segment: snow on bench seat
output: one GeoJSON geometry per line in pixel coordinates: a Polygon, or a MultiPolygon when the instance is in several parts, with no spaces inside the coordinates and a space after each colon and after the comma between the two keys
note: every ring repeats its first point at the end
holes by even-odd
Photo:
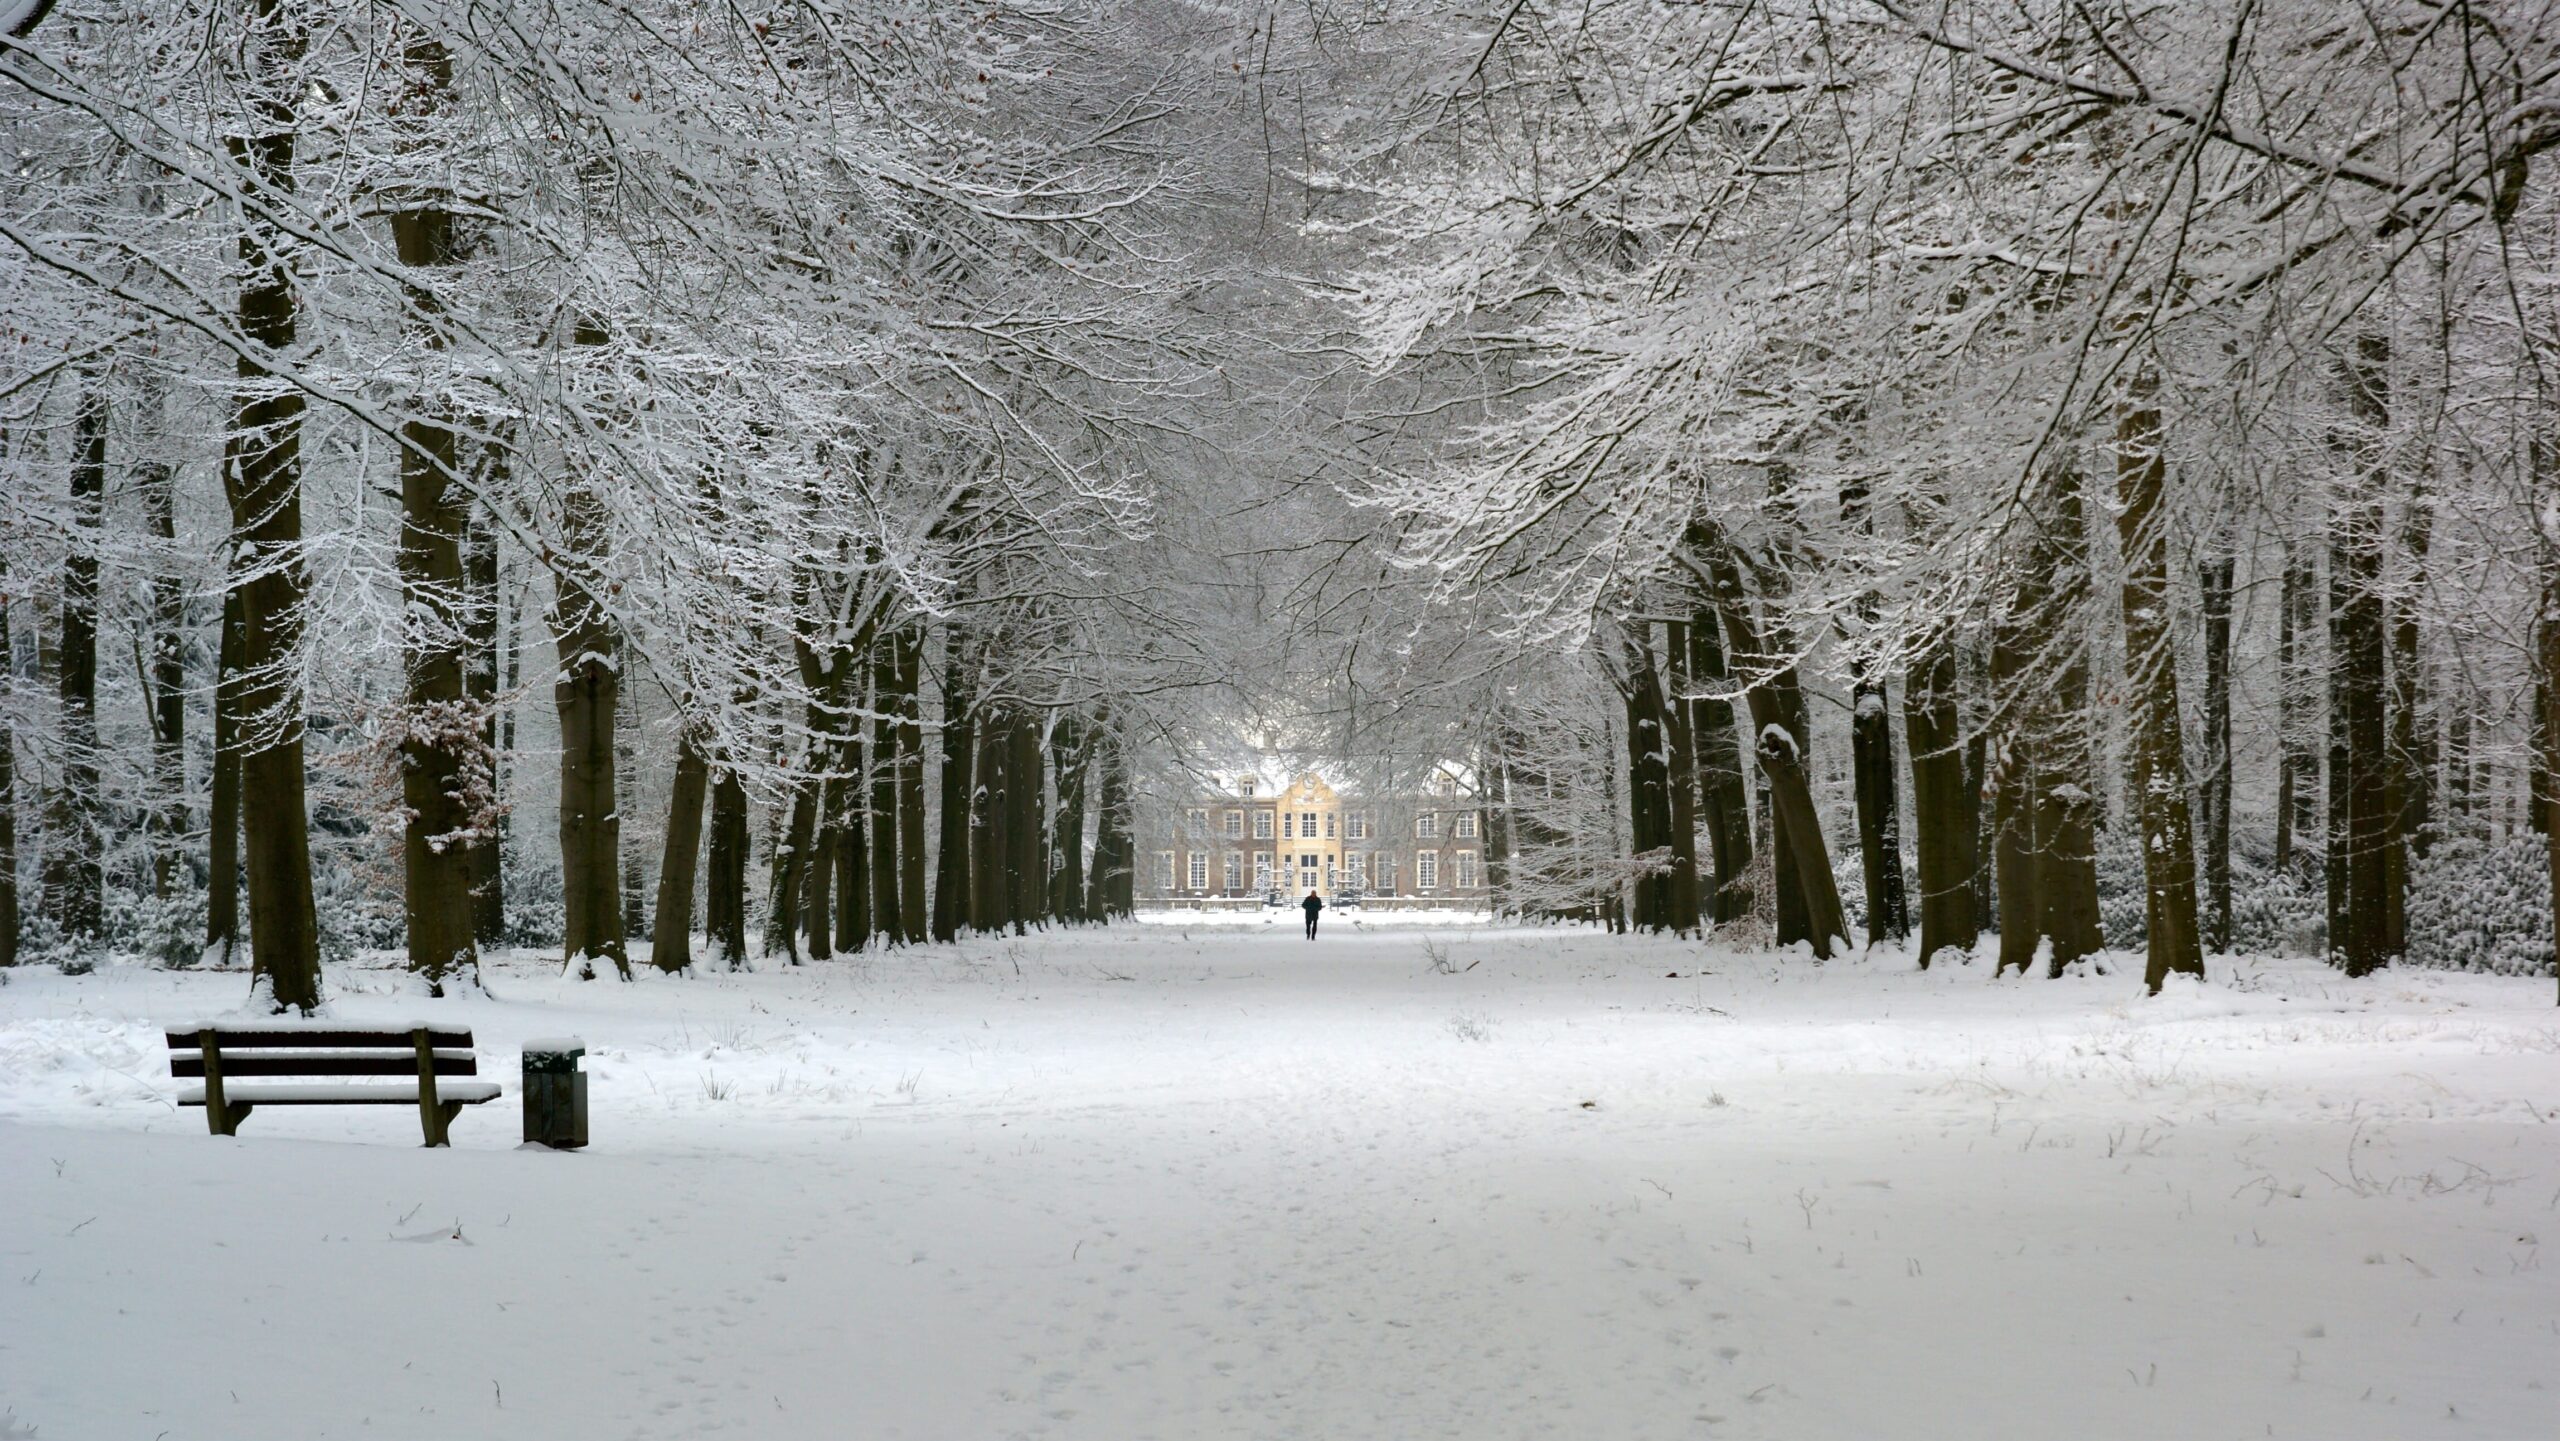
{"type": "MultiPolygon", "coordinates": [[[[225,1100],[234,1105],[305,1105],[417,1103],[420,1089],[414,1081],[402,1085],[330,1085],[326,1084],[226,1085],[225,1100]]],[[[498,1098],[502,1088],[493,1082],[454,1082],[439,1084],[435,1095],[441,1103],[478,1104],[498,1098]]],[[[203,1106],[206,1102],[202,1085],[182,1089],[177,1102],[182,1106],[203,1106]]]]}

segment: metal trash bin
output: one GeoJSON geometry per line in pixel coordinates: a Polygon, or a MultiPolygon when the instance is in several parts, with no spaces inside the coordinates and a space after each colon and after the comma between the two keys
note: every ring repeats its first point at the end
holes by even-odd
{"type": "Polygon", "coordinates": [[[561,1150],[582,1148],[589,1144],[587,1074],[579,1067],[586,1048],[578,1038],[549,1038],[524,1042],[522,1061],[523,1134],[525,1142],[561,1150]]]}

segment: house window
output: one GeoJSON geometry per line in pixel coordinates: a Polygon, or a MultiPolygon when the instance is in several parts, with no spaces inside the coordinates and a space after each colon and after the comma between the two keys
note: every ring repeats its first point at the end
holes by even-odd
{"type": "Polygon", "coordinates": [[[1231,892],[1241,889],[1242,854],[1235,852],[1227,852],[1224,857],[1223,866],[1223,888],[1231,892]]]}
{"type": "Polygon", "coordinates": [[[1478,866],[1478,852],[1473,850],[1460,850],[1454,855],[1455,886],[1462,890],[1475,888],[1479,885],[1478,866]]]}
{"type": "Polygon", "coordinates": [[[1268,892],[1273,888],[1273,855],[1268,852],[1257,853],[1255,860],[1254,885],[1255,891],[1268,892]]]}
{"type": "Polygon", "coordinates": [[[1273,813],[1268,810],[1256,810],[1253,816],[1253,837],[1259,840],[1268,840],[1273,838],[1273,813]]]}
{"type": "Polygon", "coordinates": [[[1209,812],[1204,809],[1197,809],[1187,812],[1191,835],[1204,835],[1208,833],[1209,823],[1209,812]]]}
{"type": "Polygon", "coordinates": [[[1457,839],[1472,839],[1477,837],[1477,815],[1472,812],[1464,812],[1454,817],[1452,833],[1457,839]]]}
{"type": "Polygon", "coordinates": [[[1376,889],[1383,894],[1392,895],[1396,891],[1399,867],[1397,857],[1392,853],[1380,853],[1375,859],[1376,889]]]}
{"type": "Polygon", "coordinates": [[[1415,835],[1422,839],[1436,839],[1438,834],[1438,818],[1436,814],[1425,813],[1416,817],[1415,826],[1415,835]]]}
{"type": "Polygon", "coordinates": [[[1346,859],[1346,875],[1349,886],[1355,889],[1365,888],[1367,867],[1365,854],[1352,852],[1346,859]]]}
{"type": "Polygon", "coordinates": [[[1367,812],[1353,812],[1346,819],[1346,834],[1348,839],[1361,840],[1369,838],[1369,817],[1367,812]]]}
{"type": "Polygon", "coordinates": [[[1240,810],[1229,810],[1224,813],[1224,834],[1230,838],[1243,838],[1244,813],[1240,810]]]}
{"type": "Polygon", "coordinates": [[[1199,891],[1207,889],[1209,870],[1209,855],[1205,852],[1194,851],[1189,854],[1189,889],[1199,891]]]}
{"type": "Polygon", "coordinates": [[[1283,811],[1281,815],[1282,834],[1283,838],[1295,838],[1296,834],[1295,823],[1295,813],[1283,811]]]}
{"type": "Polygon", "coordinates": [[[1315,812],[1301,812],[1299,816],[1299,833],[1301,838],[1312,839],[1317,837],[1316,818],[1315,812]]]}
{"type": "Polygon", "coordinates": [[[1327,812],[1324,817],[1324,838],[1333,839],[1336,835],[1336,813],[1327,812]]]}
{"type": "Polygon", "coordinates": [[[1241,795],[1248,798],[1255,796],[1257,792],[1257,782],[1254,778],[1248,777],[1241,780],[1239,787],[1241,795]]]}
{"type": "Polygon", "coordinates": [[[1436,888],[1438,883],[1438,853],[1433,850],[1423,850],[1416,853],[1416,890],[1426,892],[1436,888]]]}
{"type": "Polygon", "coordinates": [[[1174,890],[1175,878],[1175,852],[1168,851],[1159,853],[1159,876],[1158,889],[1168,892],[1174,890]]]}
{"type": "Polygon", "coordinates": [[[1302,853],[1299,858],[1300,887],[1312,890],[1317,888],[1317,883],[1319,856],[1314,853],[1302,853]]]}

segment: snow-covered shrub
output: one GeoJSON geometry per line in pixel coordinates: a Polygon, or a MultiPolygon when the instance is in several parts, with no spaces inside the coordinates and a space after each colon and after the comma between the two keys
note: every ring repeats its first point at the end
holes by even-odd
{"type": "Polygon", "coordinates": [[[2147,944],[2146,890],[2147,880],[2138,830],[2130,825],[2101,831],[2096,837],[2095,866],[2103,941],[2108,948],[2138,950],[2147,944]]]}
{"type": "Polygon", "coordinates": [[[165,897],[121,889],[110,890],[107,900],[106,930],[115,950],[129,952],[146,963],[165,968],[187,968],[200,961],[205,943],[207,897],[204,891],[188,887],[165,897]]]}
{"type": "Polygon", "coordinates": [[[2244,855],[2233,857],[2231,949],[2236,953],[2316,956],[2323,952],[2326,921],[2326,897],[2321,887],[2306,883],[2299,874],[2282,872],[2263,867],[2244,855]]]}
{"type": "Polygon", "coordinates": [[[2408,962],[2415,965],[2516,975],[2551,974],[2554,963],[2554,940],[2547,852],[2542,837],[2523,834],[2498,844],[2473,835],[2440,841],[2428,857],[2413,864],[2407,906],[2408,962]]]}
{"type": "Polygon", "coordinates": [[[558,946],[565,935],[565,898],[556,856],[545,854],[528,855],[529,847],[519,846],[505,850],[503,865],[505,891],[506,939],[508,945],[535,948],[558,946]]]}

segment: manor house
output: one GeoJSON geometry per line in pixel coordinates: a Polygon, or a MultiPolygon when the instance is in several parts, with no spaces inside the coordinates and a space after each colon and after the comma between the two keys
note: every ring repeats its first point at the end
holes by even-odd
{"type": "Polygon", "coordinates": [[[1311,770],[1290,778],[1260,770],[1232,771],[1171,816],[1142,880],[1145,895],[1177,906],[1221,900],[1287,901],[1315,889],[1329,900],[1475,905],[1487,899],[1483,843],[1484,821],[1471,779],[1463,767],[1443,763],[1418,786],[1390,795],[1362,795],[1311,770]]]}

